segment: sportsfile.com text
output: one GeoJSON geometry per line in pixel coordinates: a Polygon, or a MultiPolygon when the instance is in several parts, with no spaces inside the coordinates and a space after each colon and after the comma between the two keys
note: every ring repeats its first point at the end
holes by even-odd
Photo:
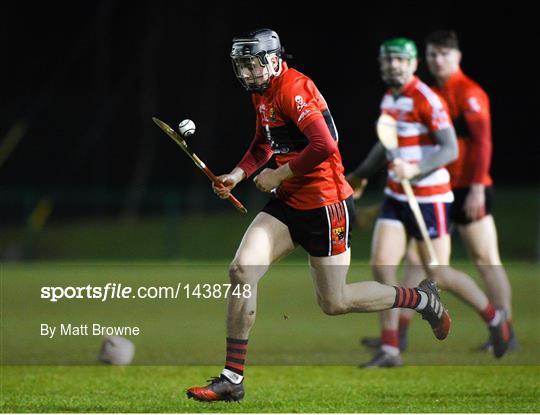
{"type": "Polygon", "coordinates": [[[121,283],[109,283],[102,286],[94,286],[89,284],[85,286],[45,286],[41,287],[41,291],[40,298],[52,302],[57,302],[61,300],[86,299],[99,300],[102,302],[109,300],[144,299],[217,299],[233,297],[240,298],[251,298],[251,286],[248,284],[236,285],[225,283],[221,284],[215,283],[214,284],[204,283],[193,284],[178,282],[177,286],[144,286],[134,287],[125,285],[121,283]]]}

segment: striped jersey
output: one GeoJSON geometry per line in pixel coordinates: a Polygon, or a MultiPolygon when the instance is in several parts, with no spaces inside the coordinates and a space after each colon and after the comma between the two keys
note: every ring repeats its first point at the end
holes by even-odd
{"type": "MultiPolygon", "coordinates": [[[[395,156],[412,163],[417,163],[439,150],[439,146],[433,138],[432,133],[452,126],[446,105],[439,96],[418,78],[414,77],[403,89],[400,95],[394,96],[390,90],[384,95],[380,107],[382,113],[387,113],[397,120],[398,138],[398,146],[395,156]]],[[[448,202],[453,202],[449,173],[445,167],[440,167],[428,175],[411,183],[419,203],[448,202]]],[[[407,201],[407,198],[398,178],[390,169],[384,194],[401,201],[407,201]]]]}

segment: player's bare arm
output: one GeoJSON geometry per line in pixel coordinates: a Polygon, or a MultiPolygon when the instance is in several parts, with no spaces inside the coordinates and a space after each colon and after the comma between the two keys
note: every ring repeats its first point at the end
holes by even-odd
{"type": "Polygon", "coordinates": [[[485,186],[482,184],[472,184],[466,198],[464,203],[464,207],[465,213],[469,219],[473,220],[477,220],[484,216],[486,199],[485,198],[485,186]]]}
{"type": "Polygon", "coordinates": [[[228,197],[234,187],[246,177],[244,170],[239,167],[235,167],[230,173],[218,176],[218,180],[222,183],[222,186],[218,186],[214,183],[212,183],[212,187],[214,191],[219,197],[224,199],[228,197]]]}
{"type": "Polygon", "coordinates": [[[362,195],[368,183],[368,178],[370,177],[385,166],[387,162],[386,151],[380,142],[377,142],[372,148],[364,160],[360,163],[358,167],[347,175],[346,178],[354,191],[353,198],[358,200],[362,195]]]}
{"type": "Polygon", "coordinates": [[[276,169],[266,168],[257,175],[253,180],[257,188],[261,191],[268,193],[280,186],[283,181],[290,178],[294,176],[293,172],[290,168],[289,163],[287,163],[276,169]]]}

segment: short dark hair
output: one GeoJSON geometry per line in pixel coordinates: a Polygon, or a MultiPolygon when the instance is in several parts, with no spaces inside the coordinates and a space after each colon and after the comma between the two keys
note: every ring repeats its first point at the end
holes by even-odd
{"type": "Polygon", "coordinates": [[[458,37],[455,31],[447,30],[439,30],[431,33],[426,37],[425,42],[426,46],[430,44],[436,46],[450,48],[459,50],[459,42],[458,37]]]}

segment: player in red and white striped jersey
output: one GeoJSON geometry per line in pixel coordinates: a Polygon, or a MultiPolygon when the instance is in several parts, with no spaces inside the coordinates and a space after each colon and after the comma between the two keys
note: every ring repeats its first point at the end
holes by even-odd
{"type": "MultiPolygon", "coordinates": [[[[393,116],[397,121],[399,147],[392,156],[393,161],[389,166],[387,184],[385,190],[386,197],[374,230],[372,249],[372,265],[375,278],[380,282],[393,285],[397,284],[396,269],[406,253],[407,238],[415,238],[426,265],[429,255],[400,183],[404,179],[410,179],[417,199],[438,259],[442,266],[429,269],[430,276],[443,288],[457,295],[482,314],[488,310],[490,322],[498,321],[500,314],[492,315],[493,309],[486,296],[470,277],[448,266],[451,247],[448,231],[448,217],[453,199],[449,174],[444,166],[457,158],[457,147],[456,136],[445,104],[436,93],[414,75],[417,67],[417,51],[414,42],[403,37],[383,42],[380,52],[381,77],[390,86],[381,103],[381,112],[393,116]]],[[[386,310],[381,313],[381,346],[374,358],[363,367],[392,367],[401,365],[398,337],[398,311],[386,310]]],[[[377,142],[366,159],[348,178],[353,187],[357,188],[386,161],[385,149],[377,142]]]]}

